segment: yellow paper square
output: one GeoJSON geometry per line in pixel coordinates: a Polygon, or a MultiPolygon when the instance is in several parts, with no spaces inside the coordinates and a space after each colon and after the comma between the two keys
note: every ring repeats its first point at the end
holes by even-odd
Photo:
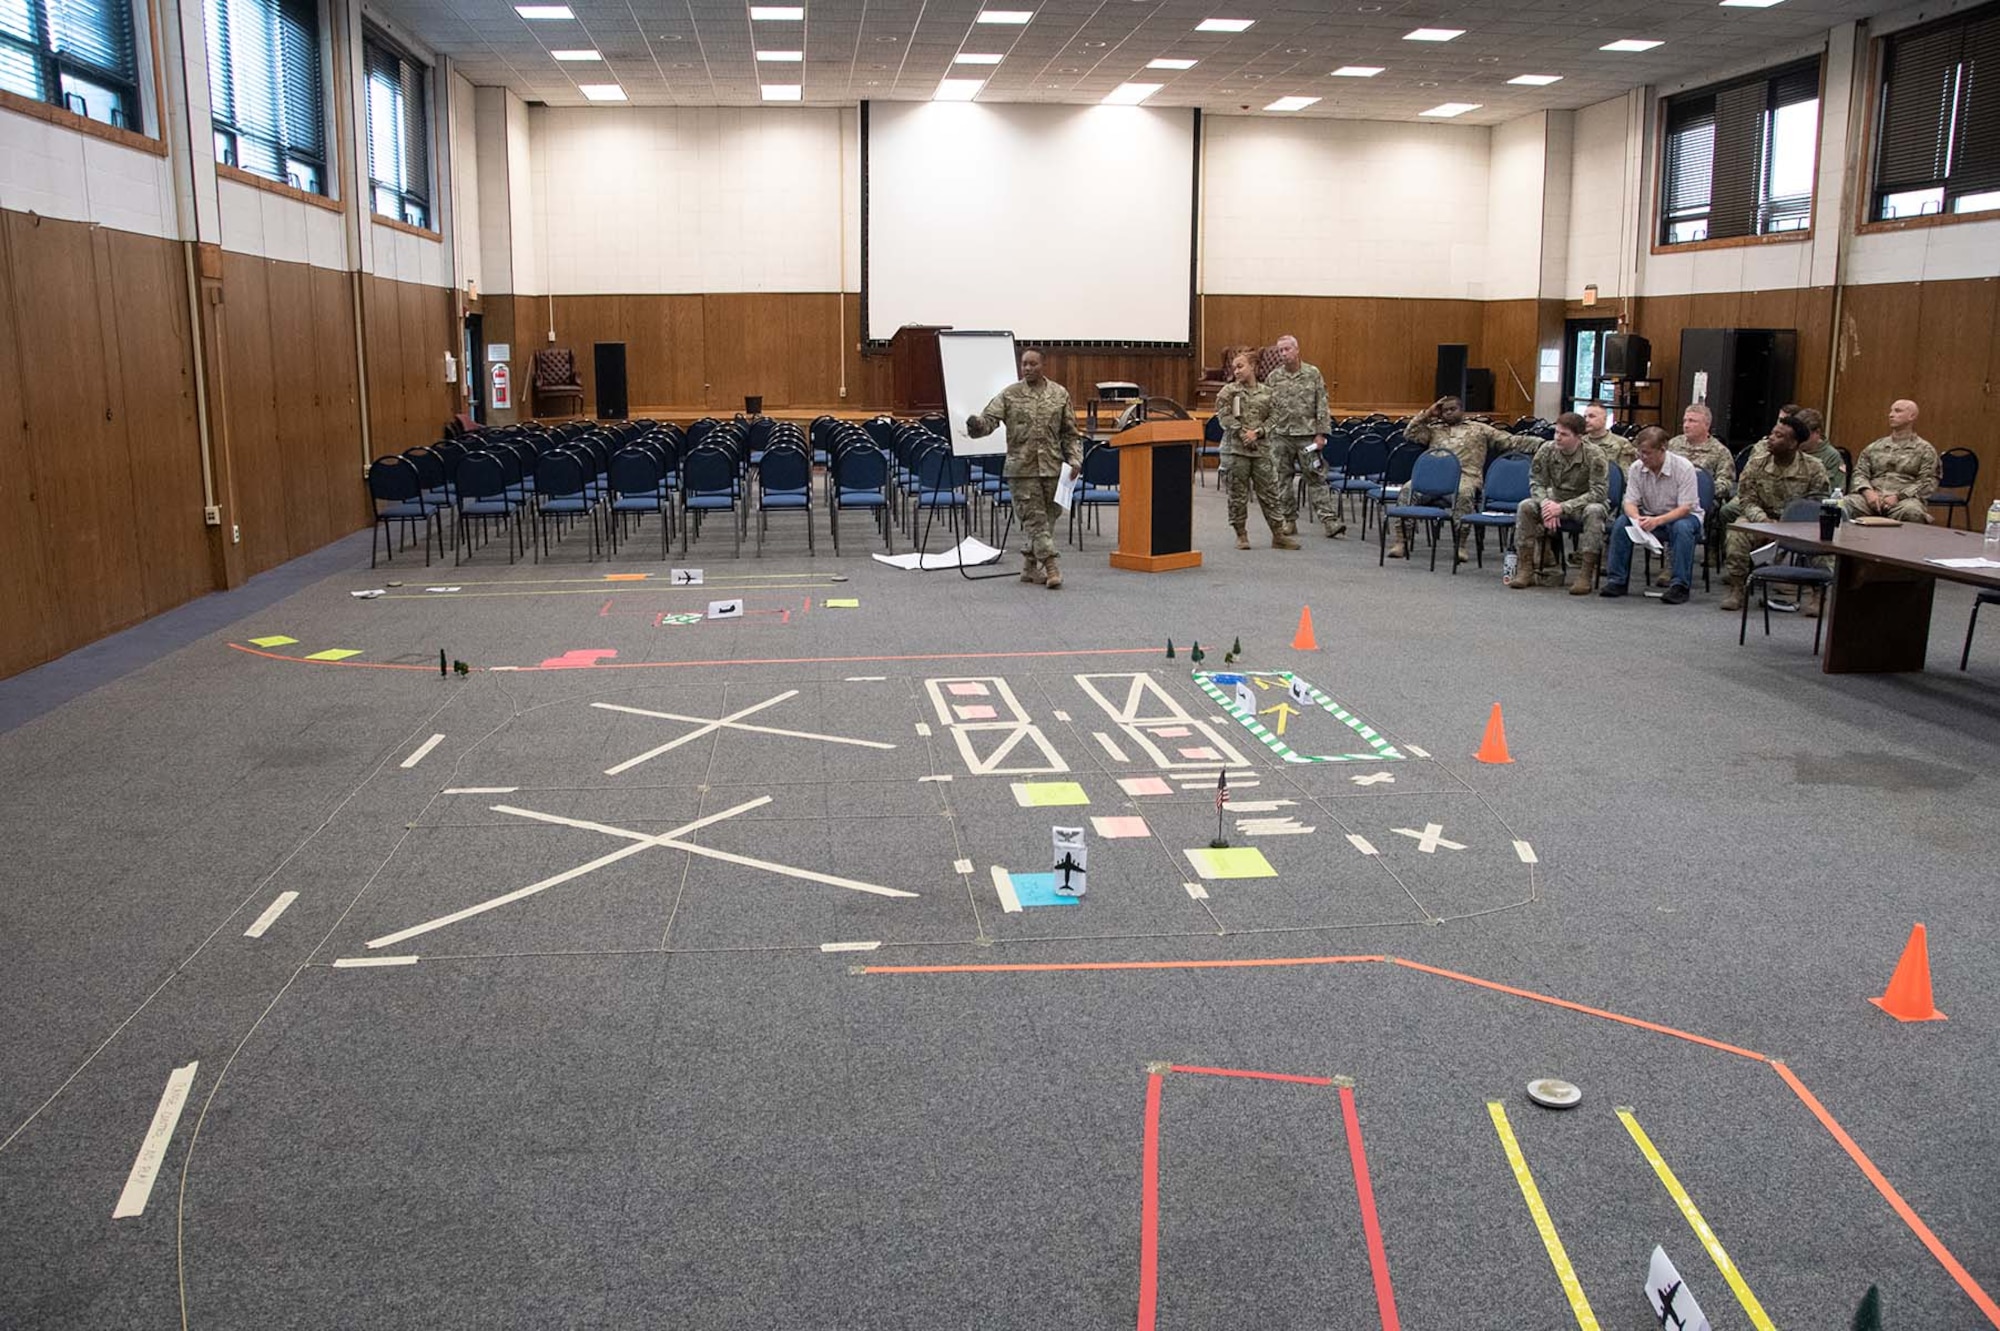
{"type": "Polygon", "coordinates": [[[1011,786],[1018,805],[1025,807],[1047,807],[1089,804],[1089,799],[1080,784],[1073,782],[1016,782],[1011,786]]]}
{"type": "Polygon", "coordinates": [[[1205,879],[1222,879],[1276,877],[1278,873],[1269,863],[1260,849],[1254,847],[1190,849],[1184,852],[1199,876],[1205,879]]]}
{"type": "Polygon", "coordinates": [[[330,649],[309,655],[304,659],[318,661],[337,661],[359,655],[359,649],[330,649]]]}
{"type": "Polygon", "coordinates": [[[282,634],[249,639],[251,644],[263,648],[271,648],[280,646],[296,644],[299,640],[282,634]]]}
{"type": "Polygon", "coordinates": [[[840,608],[844,609],[859,608],[860,603],[858,598],[832,598],[824,601],[825,608],[840,608]]]}

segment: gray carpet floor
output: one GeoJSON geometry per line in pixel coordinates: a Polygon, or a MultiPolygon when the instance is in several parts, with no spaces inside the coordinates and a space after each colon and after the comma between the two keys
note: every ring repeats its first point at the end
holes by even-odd
{"type": "MultiPolygon", "coordinates": [[[[1115,519],[1066,560],[1064,591],[884,568],[849,528],[844,557],[808,556],[795,523],[738,560],[718,529],[669,565],[703,568],[703,586],[673,586],[647,532],[617,560],[591,562],[578,535],[542,563],[424,567],[415,550],[373,573],[357,536],[233,604],[214,597],[109,647],[0,685],[0,1022],[0,1325],[50,1327],[1129,1327],[1140,1314],[1148,1067],[1165,1063],[1350,1079],[1401,1323],[1456,1328],[1577,1324],[1487,1108],[1499,1100],[1600,1324],[1656,1326],[1642,1293],[1651,1249],[1662,1243],[1719,1329],[1754,1325],[1614,1110],[1628,1105],[1777,1327],[1843,1327],[1871,1283],[1896,1328],[1995,1325],[1766,1059],[1785,1063],[1981,1288],[1999,1293],[2000,930],[1991,907],[2000,740],[2000,627],[1955,670],[1970,594],[1941,586],[1925,675],[1824,676],[1799,616],[1739,648],[1718,587],[1683,607],[1504,591],[1496,568],[1377,567],[1375,545],[1308,536],[1302,553],[1230,549],[1216,491],[1197,491],[1202,569],[1148,578],[1105,566],[1115,519]],[[1324,708],[1276,711],[1289,670],[1394,746],[1397,757],[1289,763],[1196,685],[1239,637],[1263,721],[1297,754],[1343,758],[1367,745],[1324,708]],[[997,881],[1049,871],[1053,826],[1087,829],[1089,895],[1011,911],[997,881]],[[1873,1005],[1916,922],[1926,924],[1942,1022],[1898,1024],[1873,1005]],[[1383,960],[1255,966],[969,971],[908,968],[1353,958],[1403,959],[1652,1023],[1631,1025],[1383,960]],[[141,1215],[112,1218],[173,1069],[198,1064],[141,1215]],[[1269,876],[1204,875],[1224,764],[1231,846],[1269,876]],[[1493,703],[1503,704],[1512,766],[1472,760],[1493,703]],[[1543,1075],[1579,1084],[1582,1106],[1552,1113],[1523,1094],[1543,1075]],[[1320,649],[1290,648],[1309,604],[1320,649]],[[740,598],[743,618],[694,618],[740,598]]],[[[1157,1326],[1384,1326],[1337,1087],[1169,1072],[1158,1117],[1157,1326]]]]}

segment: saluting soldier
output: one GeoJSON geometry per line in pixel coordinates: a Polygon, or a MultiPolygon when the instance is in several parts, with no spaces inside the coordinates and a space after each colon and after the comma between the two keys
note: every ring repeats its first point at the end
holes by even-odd
{"type": "MultiPolygon", "coordinates": [[[[1447,395],[1428,407],[1405,426],[1405,437],[1412,442],[1452,452],[1460,461],[1461,479],[1451,508],[1453,520],[1461,519],[1473,511],[1489,458],[1497,453],[1517,450],[1532,453],[1545,442],[1536,436],[1512,435],[1483,422],[1465,419],[1460,399],[1447,395]]],[[[1455,561],[1467,562],[1468,527],[1460,526],[1455,561]]],[[[1386,553],[1389,558],[1405,558],[1405,542],[1400,530],[1386,553]]]]}
{"type": "Polygon", "coordinates": [[[1029,347],[1020,354],[1021,380],[1000,391],[979,414],[966,419],[967,433],[977,439],[1004,425],[1008,438],[1004,474],[1025,536],[1030,542],[1020,580],[1059,590],[1063,582],[1052,532],[1058,510],[1055,501],[1056,484],[1065,461],[1075,470],[1081,469],[1082,437],[1076,426],[1071,399],[1064,387],[1044,378],[1042,352],[1029,347]]]}
{"type": "MultiPolygon", "coordinates": [[[[1766,437],[1766,451],[1751,455],[1741,476],[1735,504],[1737,521],[1766,523],[1780,521],[1786,504],[1798,498],[1823,498],[1830,492],[1830,480],[1821,462],[1803,450],[1801,444],[1813,431],[1794,415],[1780,419],[1766,437]]],[[[1725,564],[1726,592],[1720,608],[1730,611],[1741,611],[1752,551],[1764,539],[1731,527],[1727,532],[1725,564]]]]}
{"type": "Polygon", "coordinates": [[[1267,427],[1267,437],[1286,510],[1286,532],[1297,533],[1298,500],[1290,479],[1295,467],[1303,478],[1310,520],[1320,522],[1328,538],[1345,534],[1345,524],[1338,521],[1326,478],[1322,451],[1331,422],[1327,389],[1319,369],[1302,361],[1298,340],[1287,333],[1274,344],[1283,361],[1266,376],[1265,383],[1271,394],[1271,412],[1267,427]]]}
{"type": "Polygon", "coordinates": [[[1233,379],[1217,393],[1215,410],[1224,432],[1220,448],[1230,521],[1239,550],[1251,548],[1246,529],[1249,499],[1254,490],[1260,512],[1271,530],[1273,548],[1300,550],[1297,539],[1285,531],[1284,501],[1265,433],[1271,409],[1271,390],[1255,378],[1255,352],[1240,351],[1231,364],[1233,379]]]}
{"type": "Polygon", "coordinates": [[[1927,500],[1936,490],[1939,464],[1936,449],[1914,429],[1920,411],[1914,400],[1900,399],[1893,403],[1888,414],[1891,433],[1867,445],[1854,462],[1851,490],[1842,501],[1849,517],[1880,515],[1906,522],[1929,522],[1927,500]]]}

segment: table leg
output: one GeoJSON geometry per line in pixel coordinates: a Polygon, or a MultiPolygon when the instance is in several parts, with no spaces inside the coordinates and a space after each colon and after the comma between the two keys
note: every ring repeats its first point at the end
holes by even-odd
{"type": "Polygon", "coordinates": [[[1936,580],[1930,576],[1841,555],[1836,562],[1836,588],[1827,609],[1826,640],[1822,666],[1825,673],[1907,672],[1924,670],[1936,580]]]}

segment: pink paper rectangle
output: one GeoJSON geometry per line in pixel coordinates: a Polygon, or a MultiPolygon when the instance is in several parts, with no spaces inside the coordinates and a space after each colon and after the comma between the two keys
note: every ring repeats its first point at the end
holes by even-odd
{"type": "Polygon", "coordinates": [[[1168,795],[1174,793],[1171,786],[1165,779],[1150,777],[1120,778],[1118,784],[1125,793],[1132,796],[1151,795],[1168,795]]]}
{"type": "Polygon", "coordinates": [[[1183,726],[1153,728],[1151,732],[1156,738],[1184,738],[1190,736],[1190,728],[1183,726]]]}
{"type": "Polygon", "coordinates": [[[989,720],[995,718],[996,714],[995,708],[989,705],[975,705],[957,704],[954,709],[960,721],[989,720]]]}
{"type": "Polygon", "coordinates": [[[952,682],[947,687],[950,693],[955,696],[964,697],[979,697],[988,696],[989,690],[985,684],[976,682],[952,682]]]}
{"type": "Polygon", "coordinates": [[[1092,817],[1092,825],[1097,835],[1105,839],[1146,837],[1151,834],[1144,818],[1136,816],[1092,817]]]}
{"type": "Polygon", "coordinates": [[[1205,746],[1181,747],[1179,751],[1182,758],[1192,761],[1220,761],[1220,754],[1214,748],[1205,746]]]}

